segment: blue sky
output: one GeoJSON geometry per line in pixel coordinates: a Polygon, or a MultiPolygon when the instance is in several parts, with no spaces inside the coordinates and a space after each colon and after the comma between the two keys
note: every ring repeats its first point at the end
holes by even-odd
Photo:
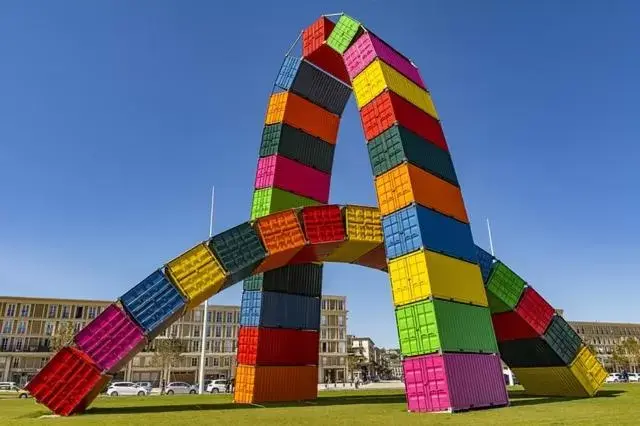
{"type": "MultiPolygon", "coordinates": [[[[496,252],[572,320],[640,321],[637,306],[640,269],[637,220],[640,150],[638,124],[640,7],[636,2],[383,1],[265,2],[226,2],[224,12],[209,1],[68,2],[3,1],[0,11],[0,294],[13,295],[114,299],[153,270],[207,236],[210,186],[216,184],[215,230],[220,231],[248,219],[265,105],[283,55],[301,30],[323,13],[348,12],[415,61],[434,97],[454,159],[477,243],[488,246],[484,218],[491,217],[496,252]]],[[[390,288],[385,274],[347,265],[330,265],[325,270],[324,293],[348,295],[350,333],[371,336],[379,345],[394,346],[397,341],[390,288]]],[[[331,190],[331,202],[374,205],[375,197],[365,143],[352,98],[341,127],[331,190]]],[[[213,298],[214,303],[239,304],[241,289],[239,285],[213,298]]]]}

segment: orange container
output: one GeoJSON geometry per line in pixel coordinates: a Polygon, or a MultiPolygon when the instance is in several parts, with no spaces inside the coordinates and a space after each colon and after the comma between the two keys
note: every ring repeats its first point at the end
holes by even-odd
{"type": "Polygon", "coordinates": [[[270,98],[265,121],[267,125],[283,122],[291,126],[302,130],[307,133],[317,137],[331,144],[336,144],[339,123],[340,119],[338,115],[331,113],[317,105],[291,92],[280,92],[272,94],[270,98]]]}
{"type": "Polygon", "coordinates": [[[282,402],[289,401],[312,400],[317,399],[317,366],[262,366],[238,365],[236,372],[235,380],[234,403],[241,403],[282,402]]]}
{"type": "Polygon", "coordinates": [[[254,273],[262,272],[280,267],[285,265],[305,246],[306,242],[303,231],[295,210],[291,209],[269,215],[261,218],[256,221],[257,231],[268,253],[267,257],[256,269],[254,273]]]}
{"type": "Polygon", "coordinates": [[[394,212],[415,202],[466,223],[469,223],[461,192],[459,188],[411,164],[404,163],[377,177],[375,181],[377,195],[380,211],[383,216],[394,212]]]}

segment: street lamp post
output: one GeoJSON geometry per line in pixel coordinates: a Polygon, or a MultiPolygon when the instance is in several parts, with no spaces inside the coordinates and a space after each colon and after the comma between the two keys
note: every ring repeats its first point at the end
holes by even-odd
{"type": "MultiPolygon", "coordinates": [[[[204,306],[202,322],[201,341],[201,348],[199,368],[199,394],[203,394],[205,390],[204,385],[204,376],[205,356],[205,352],[207,332],[208,301],[206,298],[202,306],[204,306]]],[[[211,197],[210,216],[209,238],[213,237],[214,198],[215,191],[215,187],[212,185],[211,197]]]]}

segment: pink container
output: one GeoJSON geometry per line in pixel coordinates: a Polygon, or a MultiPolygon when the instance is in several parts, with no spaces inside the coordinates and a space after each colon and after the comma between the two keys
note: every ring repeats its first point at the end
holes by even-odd
{"type": "Polygon", "coordinates": [[[110,304],[102,313],[76,334],[74,340],[77,346],[94,361],[101,370],[113,374],[117,373],[133,356],[142,349],[147,342],[142,330],[130,319],[126,313],[115,304],[110,304]]]}
{"type": "Polygon", "coordinates": [[[346,66],[351,80],[364,69],[377,57],[415,83],[419,86],[426,89],[418,70],[408,59],[404,57],[383,41],[370,33],[366,33],[359,38],[343,55],[346,66]]]}
{"type": "Polygon", "coordinates": [[[315,200],[321,203],[327,203],[329,197],[330,175],[276,154],[267,157],[259,158],[255,182],[255,188],[258,189],[273,186],[292,193],[315,200]]]}
{"type": "Polygon", "coordinates": [[[458,411],[486,407],[508,405],[508,397],[499,356],[492,354],[475,354],[447,353],[406,358],[403,362],[408,407],[409,411],[419,412],[458,411]]]}

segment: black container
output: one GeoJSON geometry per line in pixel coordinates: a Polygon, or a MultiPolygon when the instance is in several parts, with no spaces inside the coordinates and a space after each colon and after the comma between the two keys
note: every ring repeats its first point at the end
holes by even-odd
{"type": "Polygon", "coordinates": [[[260,157],[264,157],[276,154],[280,155],[326,173],[331,174],[335,149],[335,145],[329,144],[321,139],[306,133],[303,131],[282,123],[264,126],[262,137],[262,141],[260,149],[260,157]]]}
{"type": "Polygon", "coordinates": [[[565,365],[569,365],[576,357],[582,343],[582,339],[561,316],[555,315],[548,327],[543,337],[563,361],[565,365]]]}
{"type": "Polygon", "coordinates": [[[259,237],[253,227],[248,223],[244,223],[233,228],[231,228],[217,235],[210,240],[208,244],[213,253],[230,276],[223,288],[228,287],[249,276],[254,269],[265,259],[267,253],[259,237]]]}
{"type": "Polygon", "coordinates": [[[299,264],[287,266],[253,276],[245,280],[243,284],[244,291],[266,291],[295,294],[320,298],[321,294],[323,269],[322,265],[314,264],[299,264]]]}
{"type": "Polygon", "coordinates": [[[541,367],[564,366],[565,364],[563,360],[554,350],[546,340],[538,337],[538,338],[511,340],[498,343],[501,360],[511,368],[534,367],[541,367]]]}

